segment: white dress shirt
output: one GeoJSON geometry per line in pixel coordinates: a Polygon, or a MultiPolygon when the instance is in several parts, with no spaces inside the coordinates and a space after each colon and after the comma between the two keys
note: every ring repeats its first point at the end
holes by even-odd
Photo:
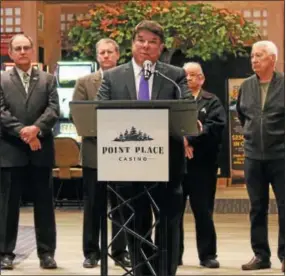
{"type": "Polygon", "coordinates": [[[27,73],[29,76],[29,81],[30,81],[32,69],[32,67],[29,68],[27,72],[25,72],[19,68],[15,66],[17,72],[26,91],[26,93],[28,93],[29,83],[28,83],[27,87],[24,81],[23,75],[25,74],[23,73],[27,73]]]}
{"type": "MultiPolygon", "coordinates": [[[[135,85],[136,89],[137,99],[138,99],[139,88],[141,75],[142,73],[142,67],[137,64],[134,59],[133,57],[132,59],[132,64],[134,72],[135,85]]],[[[149,91],[149,99],[151,99],[152,95],[152,91],[154,76],[154,74],[153,73],[148,81],[149,91]]],[[[156,63],[152,65],[151,70],[153,72],[154,72],[156,63]]]]}

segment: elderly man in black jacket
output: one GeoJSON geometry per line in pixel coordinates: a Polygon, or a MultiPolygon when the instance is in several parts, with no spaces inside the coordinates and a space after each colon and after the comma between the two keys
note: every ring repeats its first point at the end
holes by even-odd
{"type": "MultiPolygon", "coordinates": [[[[198,254],[200,261],[200,265],[209,268],[219,268],[219,263],[216,259],[216,234],[213,219],[214,202],[215,198],[218,165],[217,164],[217,158],[221,142],[222,132],[226,123],[226,115],[223,107],[218,97],[202,89],[205,78],[201,67],[199,63],[190,62],[183,65],[187,76],[188,86],[192,92],[192,96],[196,99],[199,113],[198,118],[202,125],[202,132],[196,137],[189,137],[187,142],[191,149],[193,154],[193,158],[187,160],[187,173],[183,182],[184,202],[183,216],[186,202],[188,196],[195,220],[196,226],[196,234],[198,254]]],[[[180,251],[180,257],[179,261],[182,265],[182,258],[184,247],[183,217],[182,215],[181,226],[180,251]]]]}
{"type": "Polygon", "coordinates": [[[271,268],[270,255],[271,255],[268,240],[267,220],[269,200],[269,183],[271,183],[276,199],[278,208],[279,226],[278,256],[282,264],[282,270],[284,273],[285,241],[285,84],[284,75],[275,71],[275,66],[277,59],[277,47],[272,41],[260,41],[253,44],[251,56],[252,69],[256,73],[243,82],[240,88],[237,105],[237,110],[239,119],[243,128],[245,156],[245,174],[247,189],[249,195],[251,207],[250,215],[251,225],[251,244],[255,255],[249,263],[242,265],[242,270],[253,270],[267,268],[271,268]]]}

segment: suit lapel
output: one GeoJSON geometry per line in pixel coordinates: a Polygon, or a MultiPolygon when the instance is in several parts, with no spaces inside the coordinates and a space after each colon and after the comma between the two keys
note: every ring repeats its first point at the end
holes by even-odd
{"type": "Polygon", "coordinates": [[[89,99],[94,100],[97,94],[102,81],[102,77],[100,72],[99,70],[93,74],[92,77],[92,84],[91,89],[88,89],[88,95],[89,99]]]}
{"type": "MultiPolygon", "coordinates": [[[[162,82],[163,78],[155,73],[154,76],[153,82],[152,93],[151,99],[154,100],[158,98],[159,94],[160,91],[162,86],[162,82]]],[[[165,75],[164,68],[161,62],[157,61],[156,65],[155,70],[157,70],[165,75]]]]}
{"type": "Polygon", "coordinates": [[[134,74],[133,65],[132,67],[132,62],[129,62],[126,66],[125,70],[126,72],[126,84],[130,97],[131,100],[135,100],[137,99],[136,90],[134,74]]]}
{"type": "Polygon", "coordinates": [[[101,82],[101,74],[99,70],[93,74],[92,79],[92,81],[96,86],[100,80],[101,82]]]}
{"type": "Polygon", "coordinates": [[[205,101],[203,101],[203,96],[205,92],[206,91],[202,90],[199,92],[199,94],[196,100],[197,104],[197,109],[200,110],[208,103],[205,101]]]}
{"type": "Polygon", "coordinates": [[[31,97],[31,95],[33,92],[36,85],[39,80],[39,74],[38,70],[37,70],[33,68],[32,71],[31,75],[30,80],[28,91],[27,100],[31,97]]]}
{"type": "Polygon", "coordinates": [[[26,99],[27,95],[27,94],[20,78],[20,77],[17,72],[15,67],[14,67],[10,74],[11,78],[11,79],[17,88],[18,88],[17,91],[19,91],[22,96],[26,99]]]}

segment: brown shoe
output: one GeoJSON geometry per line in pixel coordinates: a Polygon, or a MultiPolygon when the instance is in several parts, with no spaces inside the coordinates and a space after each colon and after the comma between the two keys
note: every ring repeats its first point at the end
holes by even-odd
{"type": "Polygon", "coordinates": [[[284,274],[285,272],[285,260],[283,260],[282,263],[282,269],[281,269],[284,274]]]}
{"type": "Polygon", "coordinates": [[[271,268],[271,262],[268,260],[263,260],[257,256],[254,256],[251,260],[251,261],[246,264],[242,265],[242,270],[253,270],[266,269],[271,268]]]}

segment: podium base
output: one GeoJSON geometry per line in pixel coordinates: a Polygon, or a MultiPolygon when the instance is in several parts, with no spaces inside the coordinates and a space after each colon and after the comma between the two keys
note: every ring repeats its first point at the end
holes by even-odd
{"type": "Polygon", "coordinates": [[[132,268],[120,265],[125,272],[121,275],[127,275],[142,276],[146,275],[159,276],[167,276],[167,217],[160,210],[152,195],[152,190],[160,186],[160,191],[164,196],[164,191],[166,188],[167,183],[150,183],[150,185],[145,185],[139,182],[133,185],[144,185],[144,188],[141,187],[141,192],[137,193],[133,190],[132,185],[127,183],[127,187],[122,183],[119,184],[114,182],[108,184],[100,183],[102,189],[104,198],[102,202],[101,231],[101,275],[106,276],[108,275],[108,256],[113,259],[113,257],[107,252],[121,231],[124,231],[127,238],[130,257],[131,257],[132,268]],[[154,223],[151,226],[145,233],[139,233],[138,229],[136,228],[138,219],[143,221],[135,211],[134,202],[138,203],[142,198],[143,196],[145,201],[147,199],[152,208],[155,219],[154,223]],[[113,223],[119,227],[119,231],[108,244],[107,237],[108,226],[107,228],[108,219],[113,223]],[[108,211],[107,208],[107,193],[112,193],[116,196],[118,204],[117,206],[108,211]],[[151,237],[154,227],[158,232],[155,237],[159,239],[159,247],[152,242],[151,237]],[[121,221],[117,221],[113,219],[112,214],[115,212],[119,212],[121,221]],[[129,195],[126,198],[126,193],[129,195]]]}

